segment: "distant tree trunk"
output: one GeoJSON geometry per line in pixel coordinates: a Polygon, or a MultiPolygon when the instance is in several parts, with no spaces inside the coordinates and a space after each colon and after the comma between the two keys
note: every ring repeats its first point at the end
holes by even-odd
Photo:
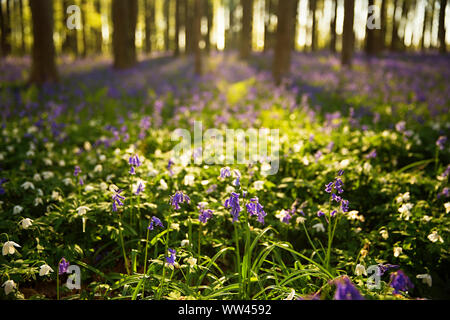
{"type": "Polygon", "coordinates": [[[185,43],[185,50],[187,54],[190,54],[194,52],[195,48],[193,44],[194,43],[193,36],[193,18],[192,7],[193,9],[192,1],[196,1],[194,0],[185,0],[185,34],[186,38],[185,43]]]}
{"type": "Polygon", "coordinates": [[[290,36],[291,42],[290,40],[291,45],[291,49],[295,51],[295,43],[296,39],[295,37],[297,29],[297,19],[298,7],[299,1],[295,0],[294,5],[292,12],[292,20],[290,26],[291,24],[290,36]]]}
{"type": "Polygon", "coordinates": [[[24,22],[23,7],[23,0],[19,0],[19,9],[20,25],[20,29],[21,47],[21,54],[25,54],[26,50],[25,39],[24,22]]]}
{"type": "Polygon", "coordinates": [[[399,0],[395,0],[394,5],[393,20],[392,35],[391,39],[390,50],[393,51],[397,50],[400,42],[400,39],[398,35],[398,24],[396,20],[396,17],[399,6],[399,0]]]}
{"type": "Polygon", "coordinates": [[[336,42],[337,38],[336,27],[336,23],[337,11],[338,5],[337,0],[333,0],[334,10],[333,16],[332,17],[331,24],[330,28],[331,28],[330,48],[330,49],[332,53],[335,53],[336,51],[336,42]]]}
{"type": "Polygon", "coordinates": [[[30,77],[29,81],[32,83],[41,84],[47,82],[54,82],[58,80],[58,73],[55,61],[55,48],[53,40],[53,0],[30,0],[30,4],[32,19],[33,38],[32,59],[32,63],[30,77]]]}
{"type": "MultiPolygon", "coordinates": [[[[68,28],[64,28],[64,39],[62,43],[62,51],[65,53],[71,53],[75,56],[78,56],[78,46],[77,29],[75,29],[69,30],[68,28]]],[[[62,22],[65,27],[66,24],[67,15],[66,11],[67,9],[70,5],[70,0],[64,0],[63,3],[63,9],[62,22]]]]}
{"type": "Polygon", "coordinates": [[[387,23],[387,0],[381,0],[380,20],[380,24],[381,28],[380,33],[380,37],[378,49],[380,51],[384,50],[386,45],[387,23]]]}
{"type": "Polygon", "coordinates": [[[144,46],[145,53],[150,53],[152,49],[151,42],[152,26],[152,22],[154,19],[154,5],[153,0],[144,0],[144,31],[145,35],[144,46]]]}
{"type": "MultiPolygon", "coordinates": [[[[408,13],[411,6],[414,1],[415,3],[415,0],[404,0],[402,6],[402,12],[401,21],[409,20],[408,19],[408,13]]],[[[406,48],[405,43],[405,39],[406,31],[405,33],[406,25],[407,24],[404,24],[403,37],[399,43],[398,48],[400,50],[405,50],[406,48]]]]}
{"type": "Polygon", "coordinates": [[[202,64],[201,49],[199,45],[199,42],[201,38],[201,28],[202,6],[202,0],[194,0],[194,16],[193,23],[194,21],[193,28],[193,37],[195,60],[195,73],[198,75],[202,75],[202,64]]]}
{"type": "Polygon", "coordinates": [[[205,0],[204,3],[204,10],[206,14],[207,22],[207,32],[205,42],[205,49],[208,54],[209,54],[211,47],[210,39],[211,35],[211,32],[213,24],[213,9],[212,4],[210,0],[205,0]]]}
{"type": "Polygon", "coordinates": [[[291,50],[291,35],[292,11],[295,5],[294,0],[278,0],[277,21],[276,41],[274,58],[272,68],[272,73],[276,84],[280,85],[282,77],[288,73],[290,68],[291,50]]]}
{"type": "Polygon", "coordinates": [[[88,27],[86,23],[86,19],[85,15],[87,14],[86,5],[86,0],[81,0],[81,14],[82,34],[82,38],[83,48],[81,52],[82,59],[83,57],[84,59],[87,55],[87,36],[86,31],[88,27]]]}
{"type": "Polygon", "coordinates": [[[354,48],[355,36],[353,28],[354,22],[354,0],[344,0],[344,16],[343,31],[342,46],[342,50],[341,61],[342,65],[351,66],[354,48]]]}
{"type": "Polygon", "coordinates": [[[270,18],[272,15],[275,8],[274,1],[275,0],[266,0],[265,3],[265,13],[264,40],[264,52],[266,52],[273,47],[273,35],[271,31],[270,30],[270,18]]]}
{"type": "Polygon", "coordinates": [[[441,54],[442,53],[446,53],[446,43],[445,38],[446,40],[445,23],[445,12],[447,4],[447,0],[441,0],[440,3],[439,22],[438,35],[440,46],[439,46],[441,54]]]}
{"type": "Polygon", "coordinates": [[[0,8],[1,8],[0,12],[1,26],[1,55],[5,57],[6,56],[8,56],[11,52],[11,31],[10,8],[10,1],[8,0],[5,3],[5,10],[3,13],[3,4],[2,6],[0,2],[0,8]]]}
{"type": "MultiPolygon", "coordinates": [[[[369,24],[366,24],[366,30],[365,47],[365,51],[367,55],[374,55],[376,52],[376,47],[377,43],[376,38],[376,29],[372,28],[369,27],[369,24]]],[[[374,5],[374,0],[369,0],[368,5],[369,3],[369,7],[374,5]]],[[[367,19],[369,19],[373,13],[374,12],[368,12],[367,19]]]]}
{"type": "Polygon", "coordinates": [[[240,39],[240,58],[244,59],[248,58],[251,52],[252,40],[252,27],[253,5],[253,0],[241,0],[242,12],[242,27],[240,39]]]}
{"type": "Polygon", "coordinates": [[[181,0],[175,0],[175,37],[174,41],[175,43],[174,56],[178,56],[180,52],[179,47],[179,36],[181,23],[180,18],[180,13],[181,0]]]}
{"type": "Polygon", "coordinates": [[[164,17],[166,25],[165,27],[164,34],[164,42],[165,50],[168,51],[170,50],[170,41],[169,37],[170,25],[170,0],[165,0],[164,2],[163,0],[164,6],[164,17]]]}
{"type": "Polygon", "coordinates": [[[136,63],[135,33],[137,20],[137,0],[129,0],[125,1],[121,0],[112,0],[112,15],[113,31],[112,38],[114,62],[114,68],[119,69],[129,68],[136,63]]]}
{"type": "Polygon", "coordinates": [[[424,14],[424,18],[422,30],[421,45],[421,50],[424,51],[425,49],[425,35],[430,18],[429,1],[427,0],[425,3],[424,14]]]}
{"type": "MultiPolygon", "coordinates": [[[[103,41],[101,27],[98,27],[93,30],[95,41],[95,46],[94,46],[96,54],[97,53],[102,53],[102,45],[103,41]]],[[[101,2],[100,0],[96,0],[94,3],[95,10],[98,15],[101,16],[101,2]]]]}
{"type": "Polygon", "coordinates": [[[312,34],[311,47],[311,51],[316,51],[317,47],[317,23],[316,16],[317,0],[313,1],[311,1],[309,2],[310,6],[310,10],[312,13],[312,28],[311,32],[312,34]]]}

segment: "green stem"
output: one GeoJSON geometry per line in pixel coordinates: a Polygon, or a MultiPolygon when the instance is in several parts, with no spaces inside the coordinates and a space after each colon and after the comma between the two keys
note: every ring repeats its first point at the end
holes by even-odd
{"type": "MultiPolygon", "coordinates": [[[[150,231],[147,227],[146,243],[145,250],[144,267],[143,272],[143,276],[146,277],[146,269],[147,259],[148,249],[149,235],[149,231],[150,231]]],[[[142,299],[144,298],[145,288],[145,281],[143,282],[142,293],[142,299]]]]}
{"type": "Polygon", "coordinates": [[[201,253],[201,237],[202,229],[202,225],[201,221],[199,225],[198,238],[198,259],[197,264],[200,265],[201,253]]]}
{"type": "Polygon", "coordinates": [[[130,272],[128,264],[128,260],[126,256],[125,248],[124,243],[122,232],[122,228],[121,226],[122,224],[120,220],[119,223],[119,235],[121,243],[124,260],[125,265],[126,269],[128,275],[130,275],[130,272]]]}
{"type": "Polygon", "coordinates": [[[241,268],[241,263],[239,245],[239,241],[237,228],[237,224],[235,222],[234,225],[234,234],[236,249],[236,254],[237,264],[236,266],[239,277],[239,287],[243,286],[242,285],[242,280],[240,268],[241,268]]]}

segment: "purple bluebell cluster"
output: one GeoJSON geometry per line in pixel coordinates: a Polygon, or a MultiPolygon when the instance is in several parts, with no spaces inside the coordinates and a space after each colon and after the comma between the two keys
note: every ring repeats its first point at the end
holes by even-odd
{"type": "Polygon", "coordinates": [[[6,193],[6,192],[3,186],[2,185],[9,180],[5,178],[1,178],[0,181],[0,195],[2,195],[6,193]]]}
{"type": "Polygon", "coordinates": [[[398,265],[386,264],[378,264],[379,274],[381,276],[385,274],[388,270],[398,268],[400,267],[398,265]]]}
{"type": "Polygon", "coordinates": [[[367,159],[376,158],[377,154],[376,150],[375,149],[373,150],[368,154],[364,157],[367,159]]]}
{"type": "Polygon", "coordinates": [[[144,191],[144,187],[142,183],[140,181],[137,188],[137,189],[135,193],[135,195],[139,195],[140,193],[144,191]]]}
{"type": "Polygon", "coordinates": [[[135,174],[135,167],[139,167],[141,164],[141,163],[138,156],[136,155],[134,155],[129,157],[129,163],[131,167],[129,173],[133,175],[135,174]]]}
{"type": "Polygon", "coordinates": [[[229,167],[224,167],[220,169],[220,178],[226,178],[231,176],[231,172],[229,167]]]}
{"type": "Polygon", "coordinates": [[[69,262],[63,257],[60,262],[58,268],[59,274],[63,274],[67,272],[69,266],[69,262]]]}
{"type": "Polygon", "coordinates": [[[174,175],[173,174],[173,172],[171,168],[173,166],[174,162],[172,159],[169,159],[168,163],[167,168],[169,171],[170,176],[174,175]]]}
{"type": "MultiPolygon", "coordinates": [[[[349,210],[349,201],[344,199],[332,191],[336,190],[338,194],[342,194],[344,192],[343,188],[344,184],[341,179],[340,177],[342,176],[344,172],[343,170],[339,170],[337,177],[332,181],[325,185],[325,190],[327,193],[331,193],[331,200],[339,203],[340,201],[340,205],[342,212],[348,212],[349,210]]],[[[336,211],[331,212],[331,216],[335,215],[336,211]]]]}
{"type": "Polygon", "coordinates": [[[241,208],[239,202],[239,197],[240,195],[238,193],[232,192],[230,196],[230,198],[226,199],[224,205],[226,209],[231,208],[231,214],[233,218],[232,222],[238,221],[241,208]]]}
{"type": "Polygon", "coordinates": [[[164,228],[164,227],[160,219],[154,216],[151,219],[150,223],[148,227],[149,230],[154,230],[155,225],[156,226],[160,226],[158,227],[164,228]]]}
{"type": "Polygon", "coordinates": [[[265,221],[264,222],[264,217],[267,215],[263,209],[263,207],[259,202],[259,200],[256,196],[255,198],[251,198],[249,202],[246,206],[248,212],[252,215],[257,215],[257,221],[264,225],[265,221]]]}
{"type": "Polygon", "coordinates": [[[413,283],[411,281],[407,275],[401,270],[398,270],[390,275],[390,286],[394,289],[393,293],[398,295],[401,291],[405,292],[414,287],[413,283]]]}
{"type": "Polygon", "coordinates": [[[176,251],[174,249],[170,249],[169,247],[168,252],[168,256],[166,258],[167,263],[172,266],[174,266],[176,257],[176,251]]]}
{"type": "MultiPolygon", "coordinates": [[[[79,176],[79,175],[82,171],[80,167],[81,166],[76,165],[74,169],[74,175],[75,177],[79,176]]],[[[79,184],[82,185],[84,184],[84,182],[82,178],[80,176],[79,180],[79,184]]]]}
{"type": "Polygon", "coordinates": [[[444,150],[444,147],[447,140],[447,137],[445,136],[439,136],[439,137],[436,142],[436,144],[440,150],[444,150]]]}
{"type": "Polygon", "coordinates": [[[213,210],[209,209],[205,209],[205,205],[202,203],[198,205],[198,208],[200,212],[199,219],[199,221],[203,223],[207,223],[208,219],[212,218],[213,214],[213,210]]]}
{"type": "Polygon", "coordinates": [[[449,197],[450,193],[450,189],[448,187],[444,187],[443,189],[437,196],[438,199],[442,197],[446,197],[445,198],[449,197]]]}
{"type": "Polygon", "coordinates": [[[353,284],[350,279],[346,276],[343,276],[343,277],[337,280],[335,280],[336,288],[337,286],[336,291],[334,296],[334,300],[364,300],[364,298],[353,284]]]}
{"type": "Polygon", "coordinates": [[[125,197],[121,196],[120,193],[124,191],[121,189],[114,191],[114,193],[112,197],[112,208],[115,213],[117,210],[117,205],[123,206],[124,205],[122,201],[123,200],[125,200],[125,197]]]}
{"type": "Polygon", "coordinates": [[[171,205],[173,206],[175,210],[179,210],[180,208],[179,204],[184,202],[189,203],[190,201],[190,200],[189,196],[185,194],[181,191],[177,191],[171,198],[171,205]]]}

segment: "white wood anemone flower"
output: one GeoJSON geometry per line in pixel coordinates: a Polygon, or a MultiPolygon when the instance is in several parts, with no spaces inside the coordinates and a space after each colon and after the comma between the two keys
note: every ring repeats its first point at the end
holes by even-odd
{"type": "Polygon", "coordinates": [[[40,267],[39,275],[42,276],[48,275],[50,272],[54,272],[52,268],[49,265],[45,264],[41,266],[40,267]]]}
{"type": "Polygon", "coordinates": [[[325,229],[323,224],[322,223],[318,223],[312,226],[312,229],[313,227],[316,231],[317,232],[325,232],[325,229]]]}
{"type": "Polygon", "coordinates": [[[434,243],[438,241],[442,243],[444,242],[443,238],[436,232],[438,231],[433,231],[432,233],[428,235],[428,239],[432,242],[434,243]]]}
{"type": "Polygon", "coordinates": [[[4,287],[5,294],[7,295],[14,291],[16,289],[17,289],[15,282],[12,280],[8,280],[3,283],[2,287],[4,287]]]}
{"type": "Polygon", "coordinates": [[[16,205],[13,209],[13,214],[17,214],[23,211],[23,207],[18,205],[16,205]]]}
{"type": "Polygon", "coordinates": [[[432,285],[432,279],[431,275],[427,274],[418,274],[415,278],[422,279],[423,283],[427,284],[430,288],[432,285]]]}
{"type": "Polygon", "coordinates": [[[20,221],[22,228],[26,230],[27,229],[31,226],[32,226],[32,224],[33,220],[29,218],[25,218],[20,221]]]}
{"type": "Polygon", "coordinates": [[[355,274],[358,276],[360,276],[364,274],[365,275],[367,275],[366,269],[363,265],[359,264],[357,264],[355,270],[355,274]]]}
{"type": "Polygon", "coordinates": [[[2,250],[2,254],[5,255],[10,254],[14,254],[16,251],[15,247],[21,247],[20,245],[12,241],[8,241],[4,243],[2,250]]]}

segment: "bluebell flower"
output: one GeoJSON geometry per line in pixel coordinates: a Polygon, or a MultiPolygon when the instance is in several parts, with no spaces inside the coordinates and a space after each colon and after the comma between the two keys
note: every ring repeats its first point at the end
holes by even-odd
{"type": "Polygon", "coordinates": [[[0,181],[0,195],[2,195],[6,193],[5,189],[2,186],[4,183],[8,181],[9,180],[5,178],[1,178],[0,181]]]}
{"type": "Polygon", "coordinates": [[[399,270],[391,274],[390,279],[390,286],[394,289],[393,293],[395,294],[399,294],[401,290],[402,291],[408,291],[408,289],[412,289],[414,286],[408,277],[402,270],[399,270]]]}
{"type": "Polygon", "coordinates": [[[317,213],[317,216],[320,217],[325,215],[326,214],[322,211],[320,209],[317,213]]]}
{"type": "Polygon", "coordinates": [[[447,137],[445,136],[441,136],[437,139],[436,144],[440,150],[443,150],[446,142],[447,141],[447,137]]]}
{"type": "Polygon", "coordinates": [[[173,172],[171,168],[173,164],[175,164],[173,160],[171,159],[169,159],[168,163],[167,168],[169,171],[171,177],[173,174],[173,172]]]}
{"type": "Polygon", "coordinates": [[[112,197],[112,205],[113,211],[117,212],[117,208],[116,204],[122,206],[124,205],[122,201],[120,201],[125,199],[126,198],[120,195],[120,193],[124,190],[120,189],[116,191],[115,191],[112,197]]]}
{"type": "Polygon", "coordinates": [[[168,252],[169,256],[167,257],[166,258],[167,263],[172,266],[174,266],[176,257],[176,251],[174,249],[170,249],[169,247],[168,252]]]}
{"type": "Polygon", "coordinates": [[[129,157],[129,163],[131,167],[129,173],[133,175],[137,172],[135,172],[135,167],[139,167],[141,164],[141,163],[138,156],[136,155],[129,157]]]}
{"type": "Polygon", "coordinates": [[[231,172],[229,167],[224,167],[220,169],[220,176],[218,177],[222,178],[226,178],[231,176],[231,172]]]}
{"type": "Polygon", "coordinates": [[[78,176],[79,174],[80,172],[81,174],[81,170],[80,166],[76,165],[74,169],[74,176],[78,176]]]}
{"type": "Polygon", "coordinates": [[[137,188],[137,189],[135,193],[135,195],[139,195],[140,193],[144,191],[144,187],[142,183],[140,181],[137,188]]]}
{"type": "Polygon", "coordinates": [[[239,202],[239,194],[232,192],[230,198],[226,199],[224,204],[225,208],[231,208],[231,214],[233,217],[232,223],[238,220],[241,209],[239,202]]]}
{"type": "Polygon", "coordinates": [[[343,199],[339,196],[338,196],[334,193],[332,193],[332,200],[336,201],[337,202],[341,202],[342,200],[343,199]]]}
{"type": "Polygon", "coordinates": [[[171,204],[174,208],[175,210],[179,210],[180,208],[179,203],[185,202],[188,203],[190,202],[190,198],[182,192],[181,191],[177,191],[171,198],[171,204]]]}
{"type": "Polygon", "coordinates": [[[333,210],[330,214],[331,217],[335,217],[333,216],[338,212],[335,210],[333,210]]]}
{"type": "Polygon", "coordinates": [[[160,219],[154,216],[151,219],[150,223],[148,227],[149,230],[154,230],[154,226],[158,226],[164,228],[164,227],[160,219]]]}
{"type": "Polygon", "coordinates": [[[252,215],[257,215],[257,220],[262,224],[264,224],[265,223],[264,218],[267,214],[264,212],[263,207],[259,202],[258,198],[256,196],[255,198],[251,198],[250,201],[246,206],[248,212],[252,215]]]}
{"type": "Polygon", "coordinates": [[[341,208],[342,212],[348,212],[349,208],[349,201],[347,200],[342,200],[341,203],[341,208]]]}
{"type": "Polygon", "coordinates": [[[69,266],[69,262],[63,257],[60,262],[58,268],[59,266],[59,274],[63,274],[66,273],[69,266]]]}
{"type": "Polygon", "coordinates": [[[376,150],[375,149],[373,150],[368,154],[364,157],[367,159],[376,158],[377,154],[376,150]]]}
{"type": "Polygon", "coordinates": [[[378,264],[379,274],[381,276],[383,275],[390,269],[398,268],[399,267],[398,265],[386,264],[378,264]]]}
{"type": "Polygon", "coordinates": [[[363,296],[360,293],[357,288],[353,285],[351,281],[347,276],[343,276],[343,277],[339,279],[334,282],[337,286],[336,291],[334,296],[334,300],[364,300],[363,296]]]}
{"type": "Polygon", "coordinates": [[[198,206],[200,212],[199,219],[200,222],[205,223],[209,220],[208,219],[212,218],[213,214],[213,211],[210,209],[205,209],[205,203],[200,203],[198,206]]]}

